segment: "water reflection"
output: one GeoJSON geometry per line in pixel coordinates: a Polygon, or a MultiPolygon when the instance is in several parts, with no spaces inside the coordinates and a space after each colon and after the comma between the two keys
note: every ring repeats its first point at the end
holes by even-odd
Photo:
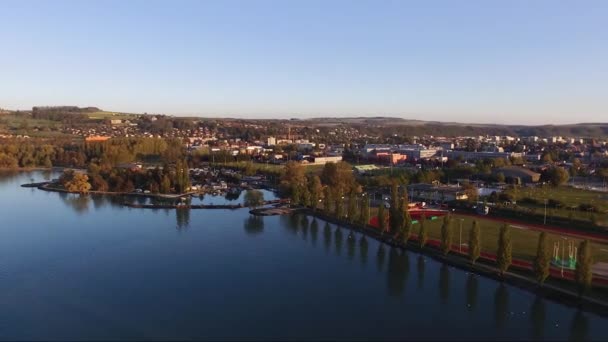
{"type": "Polygon", "coordinates": [[[579,310],[575,313],[571,324],[569,340],[572,341],[586,341],[590,339],[588,333],[589,328],[589,324],[587,316],[581,311],[579,310]]]}
{"type": "Polygon", "coordinates": [[[60,196],[64,204],[65,204],[71,208],[79,215],[81,215],[87,212],[89,208],[89,200],[90,200],[88,195],[70,194],[64,193],[60,193],[64,196],[60,196]]]}
{"type": "Polygon", "coordinates": [[[90,195],[93,205],[94,208],[97,209],[103,208],[106,204],[107,203],[106,196],[100,195],[90,195]]]}
{"type": "Polygon", "coordinates": [[[282,216],[280,217],[283,222],[283,226],[285,226],[288,230],[290,232],[295,235],[298,235],[299,217],[298,215],[285,215],[287,216],[282,216]]]}
{"type": "Polygon", "coordinates": [[[387,274],[388,278],[387,284],[388,286],[388,292],[390,296],[400,297],[404,294],[405,286],[409,273],[409,257],[407,251],[391,247],[389,251],[388,268],[387,274]]]}
{"type": "Polygon", "coordinates": [[[254,215],[251,215],[245,219],[244,222],[244,229],[247,234],[251,235],[255,235],[263,232],[264,228],[264,221],[263,217],[254,215]]]}
{"type": "Polygon", "coordinates": [[[305,240],[307,240],[308,233],[309,223],[308,217],[306,215],[302,215],[301,219],[300,220],[300,225],[302,233],[302,238],[305,240]]]}
{"type": "Polygon", "coordinates": [[[356,248],[356,238],[353,232],[351,231],[350,231],[347,237],[347,256],[349,261],[351,261],[354,259],[356,248]]]}
{"type": "Polygon", "coordinates": [[[0,184],[11,182],[15,177],[23,175],[18,171],[8,170],[0,170],[0,184]]]}
{"type": "Polygon", "coordinates": [[[342,246],[343,242],[343,235],[342,231],[338,225],[334,233],[334,237],[335,251],[337,256],[341,255],[342,246]]]}
{"type": "Polygon", "coordinates": [[[43,170],[42,172],[42,176],[45,181],[50,181],[52,178],[53,172],[50,170],[43,170]]]}
{"type": "Polygon", "coordinates": [[[360,259],[362,267],[363,266],[365,266],[367,262],[368,254],[368,248],[369,248],[367,239],[365,235],[362,235],[359,241],[360,259]]]}
{"type": "Polygon", "coordinates": [[[384,268],[385,259],[386,255],[386,251],[385,246],[381,243],[380,243],[378,248],[376,262],[377,260],[377,264],[376,265],[379,272],[382,272],[384,268]]]}
{"type": "Polygon", "coordinates": [[[318,226],[318,222],[315,217],[313,219],[310,225],[310,229],[312,245],[315,246],[316,246],[316,244],[318,236],[318,231],[319,227],[318,226]]]}
{"type": "Polygon", "coordinates": [[[446,264],[442,264],[440,268],[439,279],[439,295],[441,304],[447,304],[449,300],[450,278],[450,273],[449,268],[446,264]]]}
{"type": "Polygon", "coordinates": [[[494,299],[495,319],[496,327],[501,330],[504,326],[509,313],[509,295],[507,287],[502,283],[500,283],[495,292],[494,299]]]}
{"type": "Polygon", "coordinates": [[[544,333],[544,328],[546,317],[546,313],[545,302],[540,296],[536,296],[536,297],[531,307],[530,311],[531,325],[532,329],[531,334],[532,339],[537,340],[542,340],[544,333]]]}
{"type": "Polygon", "coordinates": [[[331,242],[331,228],[328,222],[326,222],[324,226],[324,242],[325,252],[328,253],[330,248],[331,242]]]}
{"type": "Polygon", "coordinates": [[[467,308],[472,312],[475,308],[477,303],[478,287],[478,281],[477,276],[473,273],[469,273],[467,278],[466,285],[466,300],[467,308]]]}
{"type": "Polygon", "coordinates": [[[425,265],[426,261],[423,256],[424,255],[419,255],[417,259],[417,271],[418,275],[417,282],[417,289],[419,289],[419,290],[423,288],[425,269],[425,265]]]}
{"type": "Polygon", "coordinates": [[[137,203],[135,204],[143,205],[147,203],[148,202],[148,198],[143,196],[135,196],[133,202],[137,203]]]}
{"type": "MultiPolygon", "coordinates": [[[[241,194],[240,188],[239,191],[231,192],[233,191],[228,191],[225,196],[226,201],[233,201],[238,200],[241,194]]],[[[201,198],[201,202],[203,199],[204,198],[201,198]]]]}
{"type": "Polygon", "coordinates": [[[188,207],[177,207],[175,210],[176,216],[176,220],[177,226],[175,227],[179,230],[183,229],[188,228],[188,227],[190,223],[190,213],[191,209],[188,207]]]}

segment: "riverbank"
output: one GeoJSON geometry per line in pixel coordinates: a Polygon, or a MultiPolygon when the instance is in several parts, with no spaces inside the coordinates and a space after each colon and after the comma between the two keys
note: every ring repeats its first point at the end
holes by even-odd
{"type": "MultiPolygon", "coordinates": [[[[397,248],[410,250],[430,257],[438,261],[460,269],[490,278],[500,282],[504,282],[548,299],[573,307],[598,314],[604,316],[608,316],[608,302],[602,298],[593,297],[586,295],[580,296],[575,289],[575,284],[570,280],[554,278],[560,271],[552,267],[552,275],[543,286],[539,286],[532,271],[530,263],[514,259],[510,268],[503,277],[495,266],[495,256],[488,253],[483,253],[474,265],[471,264],[465,251],[458,253],[458,245],[452,245],[452,249],[446,257],[440,250],[440,240],[428,240],[424,248],[419,247],[416,234],[412,234],[408,243],[404,245],[401,241],[396,240],[392,234],[388,233],[383,234],[376,229],[369,226],[364,227],[341,220],[326,214],[320,210],[306,209],[295,211],[321,219],[363,234],[389,246],[397,248]]],[[[606,281],[602,278],[604,282],[600,285],[608,285],[606,281]]],[[[599,285],[596,278],[594,284],[599,285]]]]}

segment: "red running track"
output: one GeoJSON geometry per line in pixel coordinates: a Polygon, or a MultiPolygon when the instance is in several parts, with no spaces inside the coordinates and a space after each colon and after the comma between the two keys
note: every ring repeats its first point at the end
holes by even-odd
{"type": "Polygon", "coordinates": [[[594,241],[602,243],[608,243],[608,237],[599,233],[578,231],[565,228],[531,223],[510,219],[466,213],[456,212],[458,215],[494,221],[496,222],[507,223],[513,225],[517,225],[539,231],[544,231],[562,235],[566,235],[578,238],[594,240],[594,241]]]}

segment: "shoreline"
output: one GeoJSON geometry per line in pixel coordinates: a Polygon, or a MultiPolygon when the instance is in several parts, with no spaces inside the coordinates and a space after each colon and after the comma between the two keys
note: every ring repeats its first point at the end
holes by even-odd
{"type": "MultiPolygon", "coordinates": [[[[503,278],[494,264],[495,261],[484,252],[474,265],[470,263],[466,255],[453,250],[445,257],[438,248],[438,240],[429,239],[423,249],[417,245],[417,233],[412,233],[409,241],[404,245],[401,241],[396,241],[390,233],[382,234],[376,229],[368,225],[363,227],[326,214],[321,210],[313,210],[309,208],[299,207],[290,209],[289,215],[302,214],[321,219],[347,229],[361,233],[386,245],[403,250],[409,250],[422,255],[430,257],[439,262],[456,268],[492,279],[499,282],[503,282],[561,304],[595,313],[604,317],[608,316],[608,302],[598,298],[590,297],[586,295],[580,296],[576,292],[558,285],[546,282],[541,288],[531,273],[528,262],[513,258],[513,262],[503,278]]],[[[243,204],[231,205],[169,205],[157,204],[147,205],[122,203],[125,207],[147,209],[225,209],[230,210],[247,208],[243,204]]],[[[91,191],[87,194],[100,195],[146,197],[154,198],[175,199],[196,194],[191,193],[172,195],[158,194],[123,193],[91,191]]],[[[74,193],[63,189],[48,187],[50,182],[22,184],[21,187],[35,187],[43,191],[67,193],[74,193]]],[[[551,275],[548,279],[558,282],[566,282],[575,285],[571,280],[556,278],[551,275]]],[[[278,199],[270,201],[265,201],[265,205],[285,203],[289,201],[278,199]]]]}
{"type": "MultiPolygon", "coordinates": [[[[482,254],[475,264],[471,264],[467,257],[453,250],[446,256],[435,246],[440,241],[429,239],[423,249],[417,245],[417,234],[412,234],[407,244],[395,241],[390,233],[384,234],[369,226],[363,227],[327,215],[319,210],[314,211],[309,208],[300,208],[294,210],[292,214],[305,214],[363,234],[391,247],[412,251],[421,255],[427,256],[441,263],[469,272],[492,279],[498,282],[503,282],[555,302],[571,307],[595,313],[603,317],[608,317],[608,302],[603,300],[585,295],[579,296],[576,292],[558,285],[545,282],[543,286],[539,286],[535,278],[530,275],[531,270],[515,262],[519,259],[514,259],[504,277],[500,276],[498,269],[492,264],[495,262],[482,254]]],[[[553,280],[559,281],[561,280],[553,277],[553,280]]],[[[550,276],[547,281],[551,280],[550,276]]]]}

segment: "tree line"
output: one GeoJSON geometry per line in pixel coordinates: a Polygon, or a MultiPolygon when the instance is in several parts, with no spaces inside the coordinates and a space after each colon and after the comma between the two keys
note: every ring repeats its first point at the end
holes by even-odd
{"type": "MultiPolygon", "coordinates": [[[[297,163],[288,163],[285,168],[285,173],[281,181],[282,191],[290,196],[292,203],[301,205],[317,210],[320,203],[324,212],[337,218],[362,227],[368,227],[370,219],[370,198],[361,192],[361,188],[352,174],[350,166],[344,162],[326,164],[320,177],[312,174],[306,175],[301,165],[297,163]]],[[[410,242],[413,226],[413,222],[408,210],[409,206],[406,187],[400,187],[396,181],[391,184],[391,196],[388,204],[380,203],[377,215],[380,234],[390,233],[393,240],[406,245],[410,242]]],[[[589,240],[580,242],[577,252],[577,260],[574,279],[581,295],[591,287],[592,281],[591,266],[593,262],[589,240]]],[[[495,262],[501,276],[505,275],[512,263],[512,253],[513,247],[509,227],[505,222],[499,231],[495,262]]],[[[532,268],[539,285],[542,286],[550,274],[551,256],[547,244],[547,234],[543,231],[539,237],[537,252],[532,268]]],[[[468,259],[473,266],[481,255],[481,230],[477,221],[473,221],[468,238],[468,259]]],[[[440,251],[446,257],[452,250],[452,217],[446,214],[441,227],[440,251]]],[[[426,228],[426,217],[422,216],[418,224],[417,244],[419,248],[424,248],[429,240],[426,228]]]]}

